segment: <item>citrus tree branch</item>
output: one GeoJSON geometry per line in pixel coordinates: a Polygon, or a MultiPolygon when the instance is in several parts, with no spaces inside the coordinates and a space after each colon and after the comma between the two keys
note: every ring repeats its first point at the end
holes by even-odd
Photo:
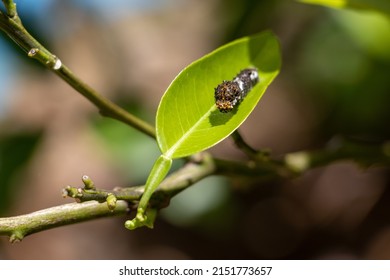
{"type": "Polygon", "coordinates": [[[329,164],[336,161],[347,160],[351,160],[363,167],[369,167],[375,165],[379,166],[390,167],[390,141],[384,141],[381,143],[366,143],[347,139],[340,136],[336,136],[326,145],[320,149],[316,150],[304,151],[289,153],[278,159],[271,159],[269,150],[257,150],[248,145],[237,130],[231,135],[237,147],[250,158],[250,161],[240,166],[228,167],[230,161],[218,161],[217,166],[223,166],[227,169],[229,174],[233,174],[240,173],[248,175],[252,173],[251,169],[256,169],[261,168],[265,175],[288,177],[292,175],[299,175],[311,169],[329,164]]]}
{"type": "Polygon", "coordinates": [[[5,235],[9,236],[11,242],[17,242],[22,240],[25,236],[45,230],[66,225],[99,218],[104,217],[127,214],[128,208],[127,202],[123,201],[118,202],[114,210],[109,210],[106,204],[94,201],[90,201],[85,203],[71,203],[49,208],[24,215],[4,218],[0,218],[0,235],[5,235]]]}
{"type": "Polygon", "coordinates": [[[300,174],[317,167],[324,166],[334,162],[346,160],[355,162],[355,163],[364,168],[375,166],[379,166],[387,168],[390,168],[390,141],[385,141],[381,143],[365,143],[348,140],[340,137],[334,137],[325,148],[312,151],[303,151],[292,153],[285,155],[283,160],[286,167],[300,174]]]}
{"type": "Polygon", "coordinates": [[[71,71],[69,68],[62,64],[62,67],[54,72],[64,80],[76,90],[84,96],[99,109],[101,115],[114,119],[127,124],[152,137],[153,139],[155,136],[155,130],[153,126],[133,115],[128,112],[114,103],[100,95],[100,94],[90,87],[75,75],[71,71]]]}
{"type": "Polygon", "coordinates": [[[10,0],[3,0],[3,2],[7,12],[7,15],[12,18],[13,16],[14,18],[17,14],[16,7],[16,3],[15,5],[14,1],[10,0]]]}
{"type": "MultiPolygon", "coordinates": [[[[138,202],[144,191],[144,186],[140,186],[125,188],[118,188],[108,191],[97,189],[91,180],[87,176],[83,176],[84,187],[78,188],[73,188],[69,186],[64,189],[64,195],[74,197],[79,203],[72,203],[50,208],[24,215],[12,217],[0,218],[0,235],[9,236],[11,242],[21,241],[25,236],[49,229],[66,225],[109,216],[125,215],[135,209],[138,202]]],[[[150,205],[155,209],[163,208],[167,206],[171,198],[181,191],[191,185],[215,172],[215,166],[211,157],[206,154],[202,154],[196,159],[188,163],[182,168],[165,179],[153,195],[150,205]]]]}
{"type": "MultiPolygon", "coordinates": [[[[207,153],[202,153],[191,157],[189,162],[166,178],[155,192],[150,202],[150,207],[157,209],[165,208],[169,203],[170,199],[183,190],[206,177],[217,174],[229,176],[239,176],[252,177],[256,180],[278,180],[289,179],[300,175],[311,169],[321,166],[325,166],[335,162],[343,160],[354,161],[361,165],[366,167],[374,165],[390,168],[390,142],[385,142],[380,145],[371,145],[339,140],[338,145],[333,144],[321,150],[313,151],[304,151],[288,154],[279,160],[272,160],[269,165],[263,161],[259,162],[253,161],[241,162],[216,159],[207,153]]],[[[78,203],[67,204],[16,217],[0,218],[0,235],[8,235],[13,242],[22,240],[27,235],[52,228],[107,216],[124,215],[135,208],[144,191],[144,186],[138,186],[126,188],[117,188],[110,190],[98,189],[89,177],[83,176],[84,187],[73,187],[69,186],[64,189],[64,195],[75,199],[78,203]]]]}
{"type": "Polygon", "coordinates": [[[64,65],[58,57],[50,52],[33,37],[24,27],[17,13],[15,4],[11,1],[2,0],[7,10],[7,15],[0,11],[0,29],[18,45],[29,57],[37,60],[65,81],[72,87],[86,98],[99,109],[100,113],[104,116],[119,120],[154,138],[155,136],[155,130],[153,126],[131,114],[123,109],[100,94],[95,90],[89,86],[73,73],[69,68],[64,65]]]}

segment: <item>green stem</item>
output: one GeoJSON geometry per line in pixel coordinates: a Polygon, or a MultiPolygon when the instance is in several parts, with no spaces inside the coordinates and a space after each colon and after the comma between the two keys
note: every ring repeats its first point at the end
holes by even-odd
{"type": "MultiPolygon", "coordinates": [[[[164,208],[173,196],[205,177],[215,174],[220,174],[230,176],[243,176],[260,178],[265,180],[286,179],[293,177],[313,168],[327,165],[340,160],[354,160],[365,166],[378,165],[390,168],[390,142],[385,142],[380,145],[371,145],[344,141],[340,141],[337,147],[327,148],[317,151],[287,154],[281,162],[280,166],[276,167],[275,165],[267,166],[263,164],[260,166],[252,162],[238,162],[214,159],[208,153],[201,153],[197,161],[187,163],[184,167],[175,172],[165,179],[155,191],[148,204],[152,206],[148,214],[151,221],[155,213],[154,209],[164,208]]],[[[11,237],[11,241],[21,240],[26,235],[52,228],[72,223],[76,223],[100,217],[124,214],[140,199],[144,191],[143,186],[107,191],[91,188],[90,181],[83,177],[84,185],[87,181],[88,188],[84,189],[68,187],[64,190],[64,194],[75,198],[81,201],[93,200],[106,201],[108,196],[112,193],[117,199],[114,208],[109,208],[106,203],[98,203],[94,201],[87,203],[75,203],[51,208],[25,215],[14,217],[0,218],[0,235],[7,235],[11,237]]]]}
{"type": "Polygon", "coordinates": [[[113,118],[125,123],[154,138],[155,138],[155,130],[153,126],[131,114],[112,102],[101,95],[75,75],[73,73],[70,69],[63,64],[59,58],[50,52],[35,39],[23,26],[17,14],[12,18],[0,12],[0,30],[2,30],[23,50],[28,54],[28,56],[37,60],[60,77],[97,107],[103,116],[113,118]]]}
{"type": "MultiPolygon", "coordinates": [[[[186,188],[202,179],[215,173],[216,169],[215,160],[207,153],[200,153],[198,156],[196,161],[190,161],[177,171],[171,174],[166,178],[164,180],[154,192],[149,202],[152,207],[158,209],[166,207],[172,197],[186,188]]],[[[145,190],[145,186],[135,186],[124,188],[116,188],[112,190],[108,190],[96,188],[91,189],[89,186],[92,181],[88,176],[84,175],[82,180],[84,184],[84,188],[67,186],[63,190],[64,197],[70,197],[75,199],[79,202],[92,201],[105,202],[111,193],[118,200],[125,200],[132,204],[140,200],[145,190]]]]}
{"type": "Polygon", "coordinates": [[[241,135],[238,130],[235,130],[231,135],[237,147],[250,157],[252,158],[256,156],[257,152],[257,151],[246,143],[241,135]]]}
{"type": "MultiPolygon", "coordinates": [[[[107,191],[88,188],[85,184],[85,177],[83,177],[84,184],[84,188],[75,188],[67,187],[64,191],[64,195],[68,195],[75,194],[76,199],[84,202],[67,204],[50,208],[24,215],[14,217],[0,218],[0,235],[5,235],[10,236],[10,240],[14,242],[22,240],[25,236],[49,229],[69,224],[77,223],[102,217],[120,215],[126,215],[141,197],[144,190],[143,186],[118,189],[107,191]],[[109,207],[108,203],[100,203],[96,201],[85,202],[89,200],[97,200],[101,202],[107,201],[111,193],[118,199],[115,203],[115,207],[109,207]]],[[[182,168],[172,174],[162,182],[159,188],[154,192],[149,204],[154,208],[147,210],[148,221],[153,222],[156,210],[167,206],[170,199],[178,193],[200,180],[214,173],[215,169],[214,162],[210,155],[204,154],[201,160],[197,162],[189,162],[182,168]]],[[[145,225],[152,226],[150,223],[145,225]]]]}
{"type": "Polygon", "coordinates": [[[125,227],[129,229],[134,229],[138,227],[146,225],[150,227],[150,222],[146,220],[149,218],[145,216],[145,212],[148,207],[149,201],[153,194],[156,189],[164,179],[168,173],[172,164],[172,159],[165,156],[166,155],[161,155],[156,161],[152,169],[146,182],[145,189],[138,206],[137,213],[136,217],[132,220],[126,221],[125,227]]]}
{"type": "Polygon", "coordinates": [[[10,0],[3,0],[4,5],[7,11],[7,15],[12,18],[13,16],[14,18],[17,14],[16,7],[16,3],[15,5],[14,1],[10,0]]]}
{"type": "Polygon", "coordinates": [[[129,113],[109,100],[100,95],[100,94],[86,84],[80,79],[75,75],[65,65],[61,65],[63,66],[57,71],[54,72],[80,93],[90,101],[98,108],[103,116],[112,118],[118,120],[131,126],[148,135],[153,138],[155,138],[155,131],[154,127],[142,120],[129,113]]]}
{"type": "Polygon", "coordinates": [[[245,141],[237,129],[230,135],[233,139],[236,146],[241,150],[250,158],[256,161],[269,161],[269,159],[270,151],[266,150],[257,150],[253,148],[246,142],[245,141]]]}
{"type": "Polygon", "coordinates": [[[54,207],[34,212],[29,214],[6,218],[0,218],[0,235],[8,235],[11,242],[21,241],[25,236],[45,230],[66,225],[108,216],[125,215],[128,211],[128,204],[124,201],[118,201],[114,210],[108,208],[106,203],[99,203],[95,201],[89,201],[91,202],[79,203],[72,203],[54,207]]]}
{"type": "Polygon", "coordinates": [[[335,137],[330,145],[321,149],[313,151],[304,151],[287,154],[284,158],[284,166],[301,174],[309,170],[317,167],[324,166],[337,161],[346,160],[353,161],[363,167],[377,166],[390,167],[390,141],[386,141],[382,143],[377,143],[373,144],[351,141],[339,137],[335,137]]]}

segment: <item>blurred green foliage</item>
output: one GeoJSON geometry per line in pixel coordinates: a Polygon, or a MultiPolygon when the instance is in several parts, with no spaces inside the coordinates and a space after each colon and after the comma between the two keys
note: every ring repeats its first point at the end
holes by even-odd
{"type": "Polygon", "coordinates": [[[13,183],[21,170],[32,156],[41,136],[41,133],[29,133],[21,133],[14,135],[8,135],[0,138],[0,214],[5,212],[10,203],[10,199],[18,190],[13,188],[18,188],[13,183]]]}
{"type": "MultiPolygon", "coordinates": [[[[153,163],[160,154],[159,149],[154,139],[140,133],[136,130],[130,128],[126,125],[114,120],[99,117],[94,119],[92,123],[92,127],[97,134],[98,138],[103,140],[103,142],[111,156],[116,161],[112,163],[124,176],[124,178],[135,184],[143,184],[147,177],[153,163]]],[[[142,106],[135,101],[121,100],[118,103],[127,110],[144,119],[152,118],[146,115],[146,111],[142,111],[142,106]]]]}
{"type": "Polygon", "coordinates": [[[172,224],[181,227],[197,227],[201,230],[206,231],[209,233],[214,231],[218,232],[222,230],[226,231],[230,229],[234,226],[231,222],[232,218],[240,215],[229,190],[226,186],[228,182],[227,178],[214,176],[205,179],[197,183],[197,184],[174,197],[168,207],[162,210],[162,216],[172,224]]]}
{"type": "Polygon", "coordinates": [[[390,117],[389,105],[390,101],[390,85],[388,80],[390,68],[390,21],[386,18],[379,14],[350,11],[327,10],[327,16],[324,20],[317,22],[307,34],[306,39],[303,43],[298,58],[300,64],[297,73],[297,78],[305,89],[305,97],[314,101],[322,114],[323,120],[319,127],[325,135],[329,136],[339,134],[371,140],[382,140],[390,138],[390,131],[388,124],[390,117]]]}
{"type": "Polygon", "coordinates": [[[322,5],[337,8],[349,8],[367,10],[373,10],[385,13],[390,14],[390,2],[387,0],[297,0],[303,3],[306,3],[322,5]]]}

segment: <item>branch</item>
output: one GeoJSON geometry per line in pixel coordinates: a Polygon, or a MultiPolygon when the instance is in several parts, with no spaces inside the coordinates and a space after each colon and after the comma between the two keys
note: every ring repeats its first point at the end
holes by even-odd
{"type": "MultiPolygon", "coordinates": [[[[100,190],[96,189],[92,181],[87,177],[83,175],[84,188],[78,188],[66,187],[64,191],[64,195],[69,195],[75,198],[82,203],[72,203],[50,208],[24,215],[4,218],[0,218],[0,235],[5,235],[9,236],[11,242],[21,241],[25,236],[52,228],[94,219],[104,217],[128,214],[130,210],[135,209],[137,203],[143,194],[144,186],[116,189],[109,191],[100,190]]],[[[153,195],[150,204],[155,209],[165,208],[169,203],[170,199],[178,193],[191,185],[215,172],[215,166],[211,156],[204,154],[198,159],[190,162],[178,171],[166,178],[153,195]]]]}
{"type": "MultiPolygon", "coordinates": [[[[293,178],[313,168],[326,165],[342,160],[353,160],[364,166],[378,165],[390,168],[390,142],[385,142],[380,145],[372,145],[352,142],[340,139],[337,143],[318,151],[304,151],[285,155],[282,160],[274,161],[270,164],[260,163],[252,161],[244,162],[229,161],[212,158],[209,154],[203,153],[193,156],[187,164],[166,178],[153,195],[149,205],[154,209],[165,208],[169,203],[170,199],[183,190],[202,179],[213,174],[220,174],[228,176],[241,176],[252,177],[257,180],[276,180],[293,178]]],[[[118,188],[108,191],[96,188],[94,183],[88,177],[83,176],[84,187],[76,188],[68,186],[64,190],[64,195],[74,198],[79,202],[51,208],[25,215],[5,218],[0,218],[0,235],[9,235],[11,242],[20,241],[27,235],[52,228],[102,217],[127,214],[130,210],[135,209],[137,204],[143,193],[144,186],[139,186],[127,188],[118,188]]]]}
{"type": "Polygon", "coordinates": [[[390,141],[385,141],[381,143],[372,144],[359,142],[348,140],[340,137],[336,137],[330,141],[327,147],[314,151],[302,151],[288,154],[284,156],[284,162],[285,166],[299,174],[301,174],[311,169],[318,167],[327,165],[334,162],[345,160],[353,161],[364,168],[375,166],[390,167],[390,141]]]}
{"type": "Polygon", "coordinates": [[[7,12],[7,15],[12,18],[16,16],[17,16],[16,4],[11,0],[3,0],[3,2],[7,12]]]}
{"type": "Polygon", "coordinates": [[[235,130],[231,135],[232,138],[237,148],[238,148],[244,152],[245,154],[251,158],[255,159],[256,157],[257,151],[244,141],[243,137],[241,135],[238,130],[235,130]]]}
{"type": "MultiPolygon", "coordinates": [[[[192,157],[190,161],[183,166],[182,168],[168,176],[155,191],[150,201],[150,207],[160,209],[166,207],[173,196],[202,179],[215,173],[216,169],[215,160],[207,153],[201,153],[192,157]]],[[[137,186],[126,188],[117,188],[110,190],[98,189],[88,176],[83,176],[84,187],[75,187],[67,186],[63,191],[64,197],[68,196],[75,199],[78,202],[92,201],[107,202],[109,207],[115,207],[115,202],[117,201],[124,200],[133,206],[139,201],[144,191],[144,186],[137,186]]]]}
{"type": "Polygon", "coordinates": [[[118,106],[109,100],[105,98],[86,84],[71,72],[72,71],[63,64],[62,67],[54,72],[80,93],[95,105],[99,110],[101,115],[107,117],[118,120],[131,126],[146,134],[153,138],[155,137],[155,131],[154,127],[142,120],[131,114],[122,108],[118,106]]]}
{"type": "Polygon", "coordinates": [[[14,217],[0,218],[0,235],[6,235],[10,237],[10,242],[17,242],[22,240],[25,236],[45,230],[66,225],[99,218],[126,214],[128,211],[128,204],[124,201],[118,202],[114,210],[109,210],[105,203],[99,203],[94,201],[83,203],[72,203],[50,208],[24,215],[16,216],[14,217]]]}
{"type": "Polygon", "coordinates": [[[281,160],[270,159],[270,152],[266,150],[256,150],[246,143],[237,130],[231,135],[237,147],[243,151],[251,160],[246,163],[238,165],[234,164],[229,167],[230,162],[218,161],[217,166],[223,166],[231,174],[239,173],[248,175],[252,174],[253,170],[260,168],[264,174],[273,177],[289,177],[299,175],[311,169],[321,166],[327,165],[333,162],[345,160],[351,160],[363,167],[369,167],[374,165],[390,167],[390,141],[385,141],[381,143],[367,143],[349,140],[337,135],[323,148],[316,150],[295,152],[284,155],[281,160]]]}
{"type": "Polygon", "coordinates": [[[0,11],[0,30],[4,31],[28,56],[37,60],[65,81],[72,87],[86,98],[99,109],[100,113],[104,116],[119,120],[154,138],[155,136],[155,130],[153,126],[131,114],[101,95],[96,91],[85,83],[73,73],[69,68],[64,65],[58,57],[50,52],[35,39],[24,27],[19,17],[16,12],[16,6],[11,0],[3,0],[7,10],[7,15],[6,15],[0,11]]]}

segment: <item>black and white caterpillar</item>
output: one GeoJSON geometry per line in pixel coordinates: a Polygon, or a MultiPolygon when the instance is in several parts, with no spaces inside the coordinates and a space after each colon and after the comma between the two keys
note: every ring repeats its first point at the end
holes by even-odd
{"type": "Polygon", "coordinates": [[[258,83],[259,79],[258,72],[256,68],[246,68],[239,73],[232,81],[224,81],[215,88],[215,94],[214,92],[215,99],[215,103],[220,112],[226,113],[231,111],[237,105],[241,102],[252,88],[254,86],[258,83]]]}

